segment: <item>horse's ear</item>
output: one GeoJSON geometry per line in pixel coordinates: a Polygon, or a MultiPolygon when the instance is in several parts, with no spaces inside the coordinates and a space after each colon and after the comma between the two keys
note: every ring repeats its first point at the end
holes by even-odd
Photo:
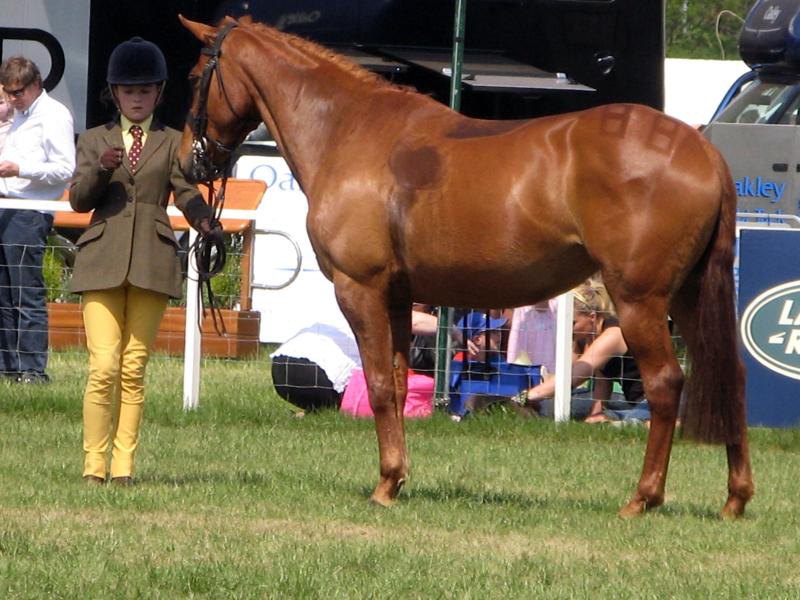
{"type": "Polygon", "coordinates": [[[218,29],[214,27],[201,23],[192,21],[179,14],[178,17],[182,25],[187,29],[199,40],[207,46],[211,46],[215,41],[218,29]]]}
{"type": "Polygon", "coordinates": [[[237,20],[231,16],[227,15],[228,16],[225,16],[222,22],[222,24],[226,25],[231,23],[238,24],[237,20]]]}

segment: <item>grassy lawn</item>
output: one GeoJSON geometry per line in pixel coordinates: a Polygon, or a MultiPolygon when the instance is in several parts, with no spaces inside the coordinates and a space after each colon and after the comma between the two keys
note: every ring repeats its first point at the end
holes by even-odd
{"type": "Polygon", "coordinates": [[[443,414],[407,426],[413,474],[397,505],[387,511],[366,502],[377,477],[377,455],[373,424],[326,413],[297,419],[271,389],[267,357],[247,362],[205,361],[199,410],[187,415],[181,411],[182,363],[174,358],[155,356],[148,372],[148,397],[135,488],[88,488],[81,480],[81,396],[85,373],[85,357],[78,351],[51,356],[52,384],[43,388],[0,384],[0,598],[800,598],[798,505],[800,496],[800,434],[794,430],[753,430],[751,440],[757,491],[744,520],[723,523],[716,516],[725,499],[726,467],[722,448],[675,443],[666,506],[637,520],[621,521],[615,514],[629,497],[640,470],[645,436],[642,430],[575,424],[557,427],[548,422],[495,413],[454,424],[443,414]]]}

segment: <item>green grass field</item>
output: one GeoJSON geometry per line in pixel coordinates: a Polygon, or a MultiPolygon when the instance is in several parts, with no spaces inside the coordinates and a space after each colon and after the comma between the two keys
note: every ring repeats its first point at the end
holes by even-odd
{"type": "Polygon", "coordinates": [[[244,362],[206,361],[202,367],[201,409],[187,415],[181,411],[181,361],[155,356],[148,372],[148,395],[135,488],[90,488],[81,481],[81,399],[86,358],[78,351],[51,356],[52,384],[43,388],[0,384],[0,598],[686,598],[800,598],[798,511],[800,504],[800,432],[793,430],[752,430],[751,437],[757,492],[744,519],[730,524],[716,518],[725,498],[726,469],[723,449],[676,442],[664,508],[629,522],[616,516],[633,489],[641,467],[645,435],[642,430],[573,424],[557,427],[551,422],[494,414],[453,423],[443,414],[407,426],[413,473],[396,506],[385,510],[366,501],[377,478],[377,455],[373,424],[326,413],[297,419],[271,389],[267,358],[244,362]]]}

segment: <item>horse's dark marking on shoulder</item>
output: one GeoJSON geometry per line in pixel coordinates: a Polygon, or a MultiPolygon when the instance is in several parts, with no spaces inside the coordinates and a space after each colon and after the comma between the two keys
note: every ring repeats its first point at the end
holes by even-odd
{"type": "Polygon", "coordinates": [[[462,119],[455,126],[445,132],[444,136],[453,139],[463,139],[493,136],[511,131],[525,124],[528,121],[522,120],[491,120],[469,119],[462,119]]]}
{"type": "Polygon", "coordinates": [[[389,159],[389,167],[399,185],[407,189],[422,189],[432,187],[442,178],[442,159],[440,153],[435,147],[428,145],[413,148],[403,145],[398,145],[392,152],[389,159]]]}

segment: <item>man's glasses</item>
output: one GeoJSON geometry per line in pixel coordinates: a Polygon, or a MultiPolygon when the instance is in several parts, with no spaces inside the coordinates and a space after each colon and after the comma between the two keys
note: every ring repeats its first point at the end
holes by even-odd
{"type": "Polygon", "coordinates": [[[27,89],[28,85],[22,87],[14,90],[6,88],[4,90],[7,95],[13,98],[20,98],[24,94],[26,89],[27,89]]]}

